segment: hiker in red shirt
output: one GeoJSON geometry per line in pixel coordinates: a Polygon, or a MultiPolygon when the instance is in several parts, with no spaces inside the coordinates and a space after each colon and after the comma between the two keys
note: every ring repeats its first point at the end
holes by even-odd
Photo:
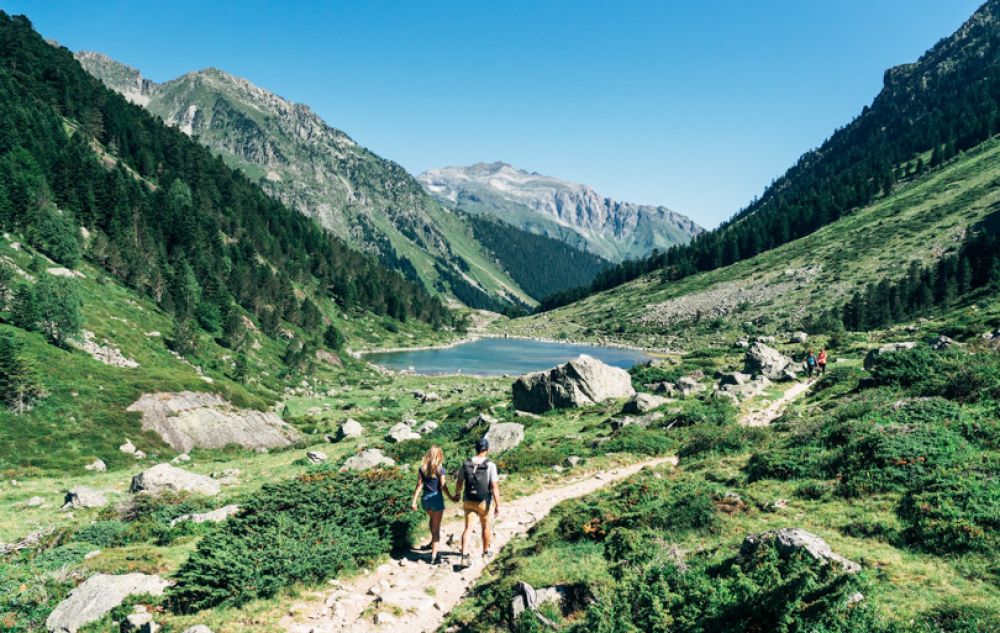
{"type": "Polygon", "coordinates": [[[827,363],[827,353],[825,348],[820,350],[817,361],[818,370],[819,374],[825,374],[825,371],[827,363]]]}

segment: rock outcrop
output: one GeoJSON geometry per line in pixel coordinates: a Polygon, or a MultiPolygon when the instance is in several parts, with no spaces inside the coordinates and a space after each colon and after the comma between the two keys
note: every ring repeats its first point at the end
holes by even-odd
{"type": "Polygon", "coordinates": [[[112,345],[110,341],[104,340],[103,345],[96,340],[96,335],[90,331],[84,330],[82,334],[83,338],[82,342],[76,343],[77,347],[88,354],[97,361],[110,366],[126,368],[137,368],[140,366],[138,362],[125,356],[119,349],[112,345]]]}
{"type": "Polygon", "coordinates": [[[386,437],[396,443],[411,440],[420,439],[420,434],[412,430],[412,429],[408,424],[401,422],[391,427],[386,437]]]}
{"type": "Polygon", "coordinates": [[[142,413],[142,429],[155,431],[175,450],[187,452],[194,448],[223,448],[228,445],[237,445],[246,448],[266,448],[271,449],[285,447],[299,440],[299,433],[274,413],[235,408],[220,396],[211,393],[186,391],[173,393],[157,393],[145,394],[129,407],[126,411],[142,413]]]}
{"type": "Polygon", "coordinates": [[[150,494],[188,492],[213,496],[221,490],[221,483],[210,477],[190,472],[166,463],[161,463],[146,470],[134,476],[131,482],[130,493],[146,492],[150,494]]]}
{"type": "Polygon", "coordinates": [[[826,542],[818,536],[800,528],[786,528],[750,535],[745,538],[741,548],[741,555],[749,555],[761,546],[773,544],[783,554],[799,551],[804,551],[815,560],[825,564],[831,564],[839,567],[847,573],[854,573],[860,571],[860,565],[834,552],[826,542]]]}
{"type": "Polygon", "coordinates": [[[340,426],[337,436],[339,440],[362,437],[364,430],[361,424],[355,420],[349,418],[340,426]]]}
{"type": "Polygon", "coordinates": [[[583,355],[550,370],[523,375],[512,385],[513,403],[516,409],[533,413],[541,413],[552,409],[585,406],[602,402],[611,398],[626,398],[635,394],[628,371],[610,366],[588,355],[583,355]]]}
{"type": "Polygon", "coordinates": [[[169,583],[158,576],[139,573],[132,573],[123,575],[114,575],[98,574],[91,577],[72,591],[68,597],[55,608],[46,620],[46,627],[53,633],[75,633],[84,626],[99,619],[123,602],[128,596],[146,594],[156,596],[161,596],[169,583]]]}

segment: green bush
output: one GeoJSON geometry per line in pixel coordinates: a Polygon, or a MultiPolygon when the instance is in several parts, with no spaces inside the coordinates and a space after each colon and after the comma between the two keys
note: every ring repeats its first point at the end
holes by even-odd
{"type": "Polygon", "coordinates": [[[530,446],[523,444],[500,456],[497,460],[497,464],[501,471],[511,473],[522,473],[549,469],[557,465],[565,465],[567,459],[571,456],[585,457],[590,453],[577,442],[560,441],[556,446],[530,446]]]}
{"type": "Polygon", "coordinates": [[[203,539],[196,550],[176,573],[176,583],[168,592],[169,603],[176,612],[187,613],[212,607],[241,605],[255,598],[272,596],[285,587],[298,582],[318,582],[369,563],[393,549],[409,545],[412,531],[422,516],[410,511],[411,479],[399,470],[376,470],[363,473],[343,473],[326,470],[308,474],[292,480],[265,486],[245,504],[240,515],[225,522],[203,539]]]}
{"type": "Polygon", "coordinates": [[[822,459],[824,452],[819,447],[811,446],[798,446],[787,448],[777,448],[754,453],[749,460],[744,470],[750,482],[768,479],[787,480],[819,476],[823,472],[822,459]]]}
{"type": "Polygon", "coordinates": [[[631,425],[621,429],[614,434],[610,440],[599,445],[599,449],[606,453],[630,453],[638,455],[662,455],[670,452],[676,446],[676,442],[663,430],[645,429],[635,425],[631,425]]]}
{"type": "Polygon", "coordinates": [[[77,542],[89,543],[104,548],[120,546],[126,543],[126,534],[129,528],[128,524],[119,520],[101,520],[93,523],[77,531],[73,538],[77,542]]]}
{"type": "Polygon", "coordinates": [[[913,349],[886,354],[877,359],[870,370],[877,385],[905,388],[916,396],[940,396],[963,402],[978,402],[986,400],[1000,400],[1000,354],[987,351],[972,353],[956,348],[935,351],[925,346],[919,346],[913,349]]]}
{"type": "Polygon", "coordinates": [[[898,514],[909,525],[903,534],[908,542],[930,551],[939,553],[976,551],[996,557],[1000,556],[1000,489],[991,475],[974,473],[952,473],[948,476],[908,492],[900,502],[898,514]]]}

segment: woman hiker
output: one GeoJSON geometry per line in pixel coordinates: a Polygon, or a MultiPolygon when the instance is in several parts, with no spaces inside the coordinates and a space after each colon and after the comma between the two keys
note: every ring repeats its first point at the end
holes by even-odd
{"type": "Polygon", "coordinates": [[[444,499],[444,494],[452,495],[447,491],[442,449],[437,446],[432,446],[425,455],[418,471],[418,479],[412,502],[412,509],[416,512],[418,497],[421,501],[421,507],[428,514],[431,537],[431,554],[430,562],[435,565],[441,562],[439,553],[440,529],[445,508],[444,499]]]}
{"type": "Polygon", "coordinates": [[[826,367],[827,363],[827,353],[825,348],[821,349],[817,358],[817,362],[818,372],[821,375],[825,374],[826,367]]]}
{"type": "Polygon", "coordinates": [[[817,360],[811,348],[808,352],[805,363],[806,367],[807,377],[810,378],[812,377],[817,364],[817,360]]]}

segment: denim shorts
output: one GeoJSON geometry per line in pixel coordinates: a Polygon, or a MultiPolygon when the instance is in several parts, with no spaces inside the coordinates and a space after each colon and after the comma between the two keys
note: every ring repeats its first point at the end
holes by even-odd
{"type": "Polygon", "coordinates": [[[445,505],[443,494],[440,492],[435,492],[433,493],[424,495],[422,498],[422,507],[424,511],[444,511],[445,505]]]}

